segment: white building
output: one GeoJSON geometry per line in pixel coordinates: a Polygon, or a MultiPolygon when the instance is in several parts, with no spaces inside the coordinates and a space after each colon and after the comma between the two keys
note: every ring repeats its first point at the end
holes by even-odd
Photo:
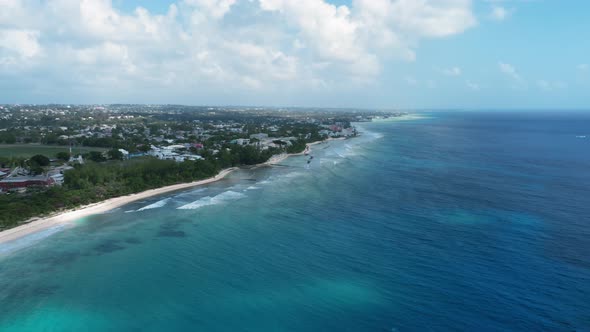
{"type": "Polygon", "coordinates": [[[51,175],[50,176],[53,180],[56,185],[62,185],[64,181],[64,175],[60,173],[55,174],[51,175]]]}
{"type": "Polygon", "coordinates": [[[263,140],[268,138],[269,137],[268,134],[264,133],[258,133],[256,134],[251,134],[250,137],[251,139],[255,138],[253,139],[263,140]]]}
{"type": "Polygon", "coordinates": [[[129,152],[127,150],[123,149],[118,149],[118,151],[122,153],[123,157],[124,160],[129,159],[129,152]]]}
{"type": "Polygon", "coordinates": [[[239,138],[239,139],[234,140],[230,143],[232,143],[240,145],[246,145],[250,144],[250,139],[239,138]]]}
{"type": "Polygon", "coordinates": [[[84,161],[82,155],[78,155],[77,157],[71,156],[69,160],[69,162],[74,163],[84,164],[84,161]]]}
{"type": "Polygon", "coordinates": [[[171,145],[173,146],[159,147],[151,146],[150,152],[149,150],[147,155],[153,156],[159,159],[164,160],[173,160],[179,162],[190,160],[194,161],[199,160],[205,159],[198,155],[181,152],[178,150],[184,150],[186,146],[182,145],[171,145]]]}

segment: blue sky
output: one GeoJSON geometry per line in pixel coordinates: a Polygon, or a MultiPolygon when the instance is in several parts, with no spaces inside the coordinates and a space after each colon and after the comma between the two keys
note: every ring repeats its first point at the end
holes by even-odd
{"type": "Polygon", "coordinates": [[[534,109],[590,109],[590,43],[585,39],[590,33],[590,2],[578,0],[564,2],[553,0],[350,0],[189,0],[165,1],[112,0],[0,0],[0,103],[173,103],[203,105],[253,105],[387,108],[534,109]]]}

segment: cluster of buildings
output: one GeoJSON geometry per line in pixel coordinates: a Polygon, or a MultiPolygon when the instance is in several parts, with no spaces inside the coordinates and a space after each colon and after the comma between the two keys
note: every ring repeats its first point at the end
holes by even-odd
{"type": "Polygon", "coordinates": [[[330,125],[323,125],[320,127],[325,128],[319,131],[319,134],[326,137],[330,137],[334,138],[341,137],[351,137],[356,135],[357,134],[356,129],[355,127],[351,127],[345,128],[340,124],[334,124],[330,125]]]}
{"type": "MultiPolygon", "coordinates": [[[[332,137],[350,137],[358,134],[351,123],[358,121],[370,121],[373,117],[384,116],[385,113],[350,110],[203,107],[175,105],[0,105],[0,144],[23,144],[30,143],[71,146],[91,146],[105,149],[103,156],[108,159],[113,147],[123,147],[118,150],[124,160],[147,155],[164,160],[173,160],[178,162],[200,160],[205,156],[214,156],[229,144],[254,147],[264,150],[271,148],[287,148],[302,139],[308,140],[332,137]]],[[[19,191],[34,187],[47,187],[63,183],[64,172],[71,166],[51,166],[45,175],[32,175],[26,172],[12,172],[8,169],[0,169],[0,192],[19,191]]],[[[84,164],[85,160],[81,155],[71,155],[68,165],[84,164]]],[[[400,116],[397,112],[387,116],[400,116]]]]}
{"type": "MultiPolygon", "coordinates": [[[[251,134],[249,139],[240,139],[236,140],[235,144],[248,145],[253,145],[263,150],[266,150],[270,148],[274,148],[287,147],[292,145],[299,138],[293,136],[289,137],[271,137],[265,133],[258,133],[256,134],[251,134]]],[[[303,138],[308,139],[311,134],[308,134],[303,138]]],[[[230,143],[234,143],[233,141],[230,143]]]]}
{"type": "Polygon", "coordinates": [[[5,168],[0,168],[0,193],[15,192],[23,192],[30,188],[44,188],[56,185],[62,185],[64,181],[64,173],[74,167],[67,165],[63,165],[61,166],[52,167],[45,173],[40,175],[38,174],[32,174],[28,169],[21,167],[17,167],[13,169],[5,168]]]}
{"type": "Polygon", "coordinates": [[[269,137],[269,135],[265,133],[257,133],[249,135],[249,138],[240,138],[232,140],[228,143],[240,145],[252,145],[263,150],[273,147],[288,146],[292,146],[292,141],[296,141],[298,139],[295,137],[269,137]]]}
{"type": "Polygon", "coordinates": [[[56,184],[52,177],[45,175],[37,175],[35,176],[28,176],[8,177],[0,180],[0,191],[3,192],[17,191],[21,191],[25,190],[30,187],[47,187],[56,184]]]}
{"type": "Polygon", "coordinates": [[[202,160],[204,158],[199,155],[188,152],[189,144],[183,145],[178,145],[173,145],[161,147],[154,146],[152,145],[150,150],[146,154],[157,158],[163,160],[173,160],[177,162],[202,160]]]}

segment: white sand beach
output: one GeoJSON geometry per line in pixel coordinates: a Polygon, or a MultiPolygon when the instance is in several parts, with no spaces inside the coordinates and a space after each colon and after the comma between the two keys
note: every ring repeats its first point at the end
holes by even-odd
{"type": "Polygon", "coordinates": [[[214,177],[194,182],[177,184],[155,189],[153,189],[130,195],[112,198],[104,201],[61,212],[55,215],[41,218],[19,226],[0,232],[0,244],[6,243],[37,232],[59,225],[68,223],[81,218],[96,214],[104,213],[105,212],[135,201],[166,193],[180,190],[211,183],[222,179],[238,168],[230,168],[222,171],[214,177]]]}
{"type": "Polygon", "coordinates": [[[311,143],[307,143],[304,151],[297,153],[284,153],[272,156],[267,162],[260,164],[262,165],[266,165],[270,166],[275,165],[283,161],[289,157],[292,156],[298,156],[312,153],[312,149],[311,146],[327,143],[327,142],[335,140],[343,140],[347,138],[342,137],[340,138],[329,138],[325,140],[313,142],[311,143]]]}

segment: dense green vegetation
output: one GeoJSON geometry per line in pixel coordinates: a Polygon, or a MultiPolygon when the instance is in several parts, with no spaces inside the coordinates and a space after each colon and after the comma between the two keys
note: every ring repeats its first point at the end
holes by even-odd
{"type": "Polygon", "coordinates": [[[16,194],[0,195],[0,230],[16,226],[20,222],[32,217],[99,201],[110,198],[138,192],[154,188],[211,177],[218,173],[220,166],[216,163],[205,161],[190,161],[179,163],[151,158],[146,158],[141,160],[117,161],[102,163],[89,162],[84,165],[78,165],[72,170],[65,173],[65,180],[63,186],[54,186],[48,190],[30,191],[24,194],[16,194]]]}
{"type": "Polygon", "coordinates": [[[301,139],[300,139],[296,141],[291,145],[292,146],[287,147],[287,152],[290,153],[299,153],[304,151],[306,147],[306,141],[301,139]]]}
{"type": "MultiPolygon", "coordinates": [[[[215,156],[209,156],[206,160],[178,162],[161,160],[149,157],[144,157],[124,161],[116,160],[117,155],[113,160],[96,162],[90,161],[83,165],[76,165],[74,169],[66,172],[63,186],[56,186],[46,190],[29,190],[23,194],[15,194],[0,195],[0,230],[13,227],[30,218],[111,198],[169,185],[203,179],[216,175],[222,169],[242,165],[254,165],[265,161],[281,150],[275,149],[260,150],[252,146],[227,145],[215,156]]],[[[299,141],[288,149],[292,152],[301,152],[305,147],[305,141],[299,141]]],[[[45,164],[47,160],[39,155],[34,158],[36,164],[45,164]]],[[[96,158],[96,153],[90,152],[88,160],[92,160],[91,153],[96,158]]]]}

